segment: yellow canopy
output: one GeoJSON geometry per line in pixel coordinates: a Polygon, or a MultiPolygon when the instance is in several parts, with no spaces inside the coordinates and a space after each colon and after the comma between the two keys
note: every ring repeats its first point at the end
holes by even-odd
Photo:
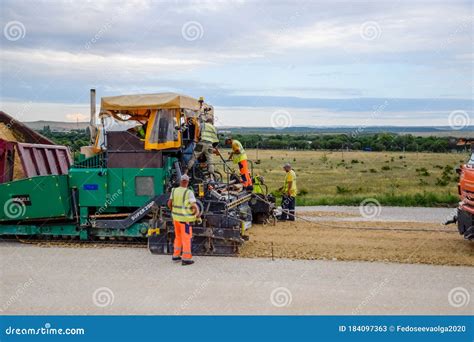
{"type": "Polygon", "coordinates": [[[108,110],[115,111],[126,110],[149,109],[178,109],[176,108],[188,109],[196,111],[200,109],[200,104],[198,100],[188,96],[169,92],[169,93],[126,95],[106,97],[102,97],[101,102],[101,111],[108,110]]]}

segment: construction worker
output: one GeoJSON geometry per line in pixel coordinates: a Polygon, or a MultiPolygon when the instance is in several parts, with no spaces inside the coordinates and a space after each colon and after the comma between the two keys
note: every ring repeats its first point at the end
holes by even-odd
{"type": "Polygon", "coordinates": [[[213,153],[218,144],[219,140],[216,127],[212,123],[212,118],[208,118],[200,125],[200,139],[196,139],[197,143],[192,156],[187,165],[187,169],[185,173],[192,168],[196,160],[203,155],[205,156],[208,167],[209,174],[213,180],[214,176],[213,153]]]}
{"type": "Polygon", "coordinates": [[[180,182],[180,186],[172,189],[171,195],[168,201],[168,207],[172,213],[173,223],[175,232],[174,249],[172,259],[174,261],[181,261],[183,265],[189,265],[193,264],[191,249],[192,231],[192,223],[199,219],[201,214],[192,190],[188,188],[189,182],[189,177],[185,174],[181,176],[180,182]]]}
{"type": "Polygon", "coordinates": [[[284,182],[282,200],[282,213],[279,219],[283,221],[287,220],[291,221],[295,221],[295,206],[297,190],[296,181],[296,175],[290,164],[286,163],[283,167],[286,173],[284,182]]]}
{"type": "Polygon", "coordinates": [[[258,175],[253,178],[253,193],[256,194],[260,194],[264,195],[265,193],[263,187],[264,181],[264,177],[259,175],[258,175]]]}
{"type": "Polygon", "coordinates": [[[241,143],[237,140],[228,137],[225,141],[225,145],[231,146],[232,150],[229,156],[229,160],[231,160],[239,166],[240,173],[241,177],[241,182],[248,191],[253,189],[251,176],[250,175],[246,153],[241,143]]]}

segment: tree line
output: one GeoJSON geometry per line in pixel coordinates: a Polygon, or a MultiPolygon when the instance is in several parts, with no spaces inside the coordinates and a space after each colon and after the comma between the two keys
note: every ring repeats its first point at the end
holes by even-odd
{"type": "Polygon", "coordinates": [[[402,135],[393,133],[376,133],[372,134],[305,134],[301,135],[281,134],[273,135],[239,134],[232,136],[241,142],[245,148],[278,149],[317,150],[339,150],[344,149],[374,151],[393,151],[446,152],[458,149],[457,139],[452,137],[420,136],[414,136],[410,134],[406,134],[402,135]]]}
{"type": "MultiPolygon", "coordinates": [[[[425,152],[448,152],[458,149],[457,143],[457,139],[452,137],[423,136],[415,136],[411,134],[379,133],[372,134],[278,134],[272,135],[250,134],[236,134],[232,136],[241,142],[245,148],[309,150],[339,150],[343,149],[373,151],[394,151],[425,152]]],[[[72,151],[79,151],[80,147],[89,144],[89,135],[87,130],[74,130],[66,132],[59,132],[51,131],[49,127],[45,127],[39,132],[54,141],[57,144],[69,146],[72,151]]],[[[220,146],[224,146],[224,137],[222,137],[220,146]]]]}

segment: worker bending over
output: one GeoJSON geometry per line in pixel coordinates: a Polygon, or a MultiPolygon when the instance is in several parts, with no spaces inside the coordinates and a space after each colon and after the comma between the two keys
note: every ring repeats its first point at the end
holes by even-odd
{"type": "Polygon", "coordinates": [[[168,201],[168,207],[171,211],[172,215],[175,233],[174,248],[172,259],[174,261],[182,261],[182,265],[188,265],[193,264],[191,249],[192,233],[192,223],[199,219],[201,214],[192,190],[188,188],[189,182],[189,176],[185,175],[182,175],[180,181],[180,186],[172,189],[171,195],[168,201]]]}
{"type": "Polygon", "coordinates": [[[212,123],[212,118],[207,118],[206,121],[201,124],[200,129],[200,138],[196,140],[197,143],[192,156],[188,163],[185,173],[192,168],[195,162],[201,155],[205,156],[208,169],[211,179],[214,179],[214,175],[213,152],[215,151],[215,147],[218,145],[219,141],[216,127],[212,123]]]}
{"type": "Polygon", "coordinates": [[[247,156],[243,147],[241,143],[237,140],[228,137],[225,141],[225,145],[231,146],[232,150],[229,156],[229,160],[231,160],[239,166],[240,173],[241,177],[241,182],[247,190],[252,190],[252,180],[250,174],[248,165],[247,156]]]}
{"type": "Polygon", "coordinates": [[[296,175],[290,164],[286,163],[283,167],[286,173],[284,183],[283,189],[282,204],[282,213],[279,219],[283,221],[287,220],[291,221],[295,221],[295,206],[297,190],[296,181],[296,175]]]}

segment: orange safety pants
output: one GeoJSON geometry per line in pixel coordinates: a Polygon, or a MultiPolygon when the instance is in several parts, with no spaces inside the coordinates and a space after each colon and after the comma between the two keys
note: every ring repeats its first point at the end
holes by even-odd
{"type": "Polygon", "coordinates": [[[238,163],[241,176],[242,180],[242,185],[243,183],[244,187],[248,187],[252,186],[252,181],[249,170],[247,160],[243,160],[238,163]]]}
{"type": "Polygon", "coordinates": [[[184,259],[191,260],[192,258],[191,248],[192,232],[192,228],[191,223],[185,222],[173,221],[175,233],[174,246],[173,256],[177,257],[181,256],[183,260],[184,259]]]}

